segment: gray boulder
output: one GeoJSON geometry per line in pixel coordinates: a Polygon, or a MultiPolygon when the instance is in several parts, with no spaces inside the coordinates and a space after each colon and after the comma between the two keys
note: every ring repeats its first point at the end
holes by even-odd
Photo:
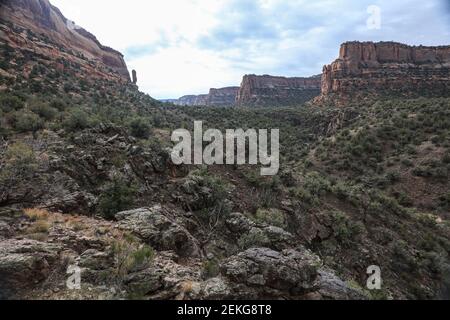
{"type": "Polygon", "coordinates": [[[201,252],[198,241],[193,237],[184,226],[188,223],[169,210],[158,205],[151,208],[144,208],[122,212],[115,214],[121,228],[129,231],[145,241],[154,248],[160,251],[167,251],[171,250],[176,252],[179,256],[186,257],[197,257],[201,256],[201,252]]]}
{"type": "Polygon", "coordinates": [[[318,270],[321,265],[320,259],[309,251],[305,249],[276,251],[265,248],[252,248],[228,259],[221,265],[221,272],[224,277],[234,284],[235,289],[252,294],[247,298],[274,298],[286,296],[299,296],[305,294],[314,290],[314,283],[318,275],[318,270]]]}
{"type": "Polygon", "coordinates": [[[319,269],[319,275],[316,281],[316,285],[319,289],[317,293],[320,295],[320,299],[329,300],[367,300],[368,296],[360,289],[351,287],[347,283],[343,281],[339,278],[330,270],[324,269],[319,269]]]}
{"type": "Polygon", "coordinates": [[[226,222],[228,229],[235,235],[239,235],[239,244],[242,249],[247,249],[253,247],[267,247],[276,250],[282,250],[292,246],[294,241],[294,238],[292,234],[278,227],[269,225],[265,223],[258,223],[252,220],[240,213],[232,213],[226,222]]]}
{"type": "Polygon", "coordinates": [[[59,260],[59,254],[63,247],[57,245],[30,240],[17,240],[11,239],[0,242],[0,299],[4,299],[13,298],[16,293],[23,289],[33,287],[45,280],[49,275],[59,260]]]}

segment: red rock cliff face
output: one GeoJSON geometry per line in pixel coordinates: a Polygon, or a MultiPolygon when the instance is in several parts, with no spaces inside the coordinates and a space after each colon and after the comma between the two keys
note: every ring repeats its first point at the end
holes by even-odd
{"type": "Polygon", "coordinates": [[[319,76],[308,78],[294,78],[278,77],[266,75],[262,76],[250,75],[245,75],[237,96],[236,103],[239,106],[284,106],[301,104],[312,99],[320,94],[321,81],[319,76]]]}
{"type": "Polygon", "coordinates": [[[210,90],[208,97],[208,105],[213,106],[234,106],[239,89],[239,87],[225,87],[227,88],[213,89],[215,88],[211,89],[210,90]]]}
{"type": "Polygon", "coordinates": [[[227,87],[216,89],[214,88],[210,89],[209,94],[197,95],[190,95],[184,96],[172,102],[177,105],[186,106],[223,106],[221,107],[230,106],[234,106],[239,87],[227,87]]]}
{"type": "Polygon", "coordinates": [[[450,96],[450,46],[429,47],[419,46],[408,46],[400,43],[388,42],[373,43],[369,42],[350,42],[342,45],[340,51],[339,58],[330,65],[324,67],[322,78],[322,94],[319,101],[334,100],[339,103],[345,103],[352,99],[366,95],[407,96],[450,96]]]}
{"type": "Polygon", "coordinates": [[[174,105],[187,106],[206,106],[208,102],[208,95],[188,95],[181,97],[172,103],[176,104],[174,105]]]}
{"type": "Polygon", "coordinates": [[[91,71],[93,76],[119,79],[126,82],[130,81],[129,73],[122,54],[110,48],[101,45],[94,35],[68,21],[57,8],[50,4],[49,0],[0,0],[0,40],[8,43],[9,45],[31,50],[56,59],[59,51],[63,55],[61,48],[66,52],[74,52],[72,60],[77,60],[76,62],[82,64],[86,71],[91,71]],[[35,34],[43,35],[48,39],[47,43],[43,43],[21,32],[21,28],[28,30],[35,34]],[[76,58],[81,56],[92,63],[84,63],[76,58]]]}

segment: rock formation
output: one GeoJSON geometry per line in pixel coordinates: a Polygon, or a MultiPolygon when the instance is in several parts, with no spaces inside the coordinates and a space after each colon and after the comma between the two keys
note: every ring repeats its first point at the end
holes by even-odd
{"type": "Polygon", "coordinates": [[[227,87],[218,89],[214,88],[210,89],[209,94],[197,95],[190,95],[184,96],[176,100],[167,100],[177,105],[186,106],[234,106],[239,87],[227,87]]]}
{"type": "Polygon", "coordinates": [[[312,99],[320,94],[320,77],[316,76],[308,78],[294,78],[278,77],[266,75],[261,76],[251,75],[245,75],[243,80],[236,99],[236,106],[284,106],[301,104],[312,99]]]}
{"type": "Polygon", "coordinates": [[[175,100],[174,104],[182,106],[206,106],[207,104],[208,99],[208,95],[188,95],[181,97],[177,100],[175,100]]]}
{"type": "Polygon", "coordinates": [[[278,77],[266,75],[262,76],[250,75],[245,75],[240,87],[229,87],[217,89],[210,89],[209,94],[196,96],[192,95],[184,96],[174,102],[176,105],[195,106],[286,106],[302,104],[320,95],[320,89],[321,85],[320,76],[316,76],[308,78],[294,78],[278,77]]]}
{"type": "Polygon", "coordinates": [[[215,106],[233,106],[235,103],[236,99],[239,89],[239,87],[227,87],[225,88],[216,89],[214,88],[210,89],[210,91],[208,97],[208,105],[215,106]]]}
{"type": "Polygon", "coordinates": [[[132,80],[133,84],[137,84],[137,74],[136,70],[132,70],[132,80]]]}
{"type": "Polygon", "coordinates": [[[17,47],[23,50],[29,50],[47,57],[52,60],[63,59],[79,64],[81,68],[92,77],[115,78],[125,82],[130,82],[129,73],[122,54],[108,47],[102,46],[95,36],[64,17],[62,13],[47,0],[1,0],[0,5],[0,39],[12,47],[17,47]]]}
{"type": "Polygon", "coordinates": [[[341,46],[339,58],[330,65],[324,67],[322,78],[322,95],[317,101],[322,102],[332,100],[340,104],[347,102],[354,98],[370,95],[379,96],[399,96],[403,97],[430,96],[438,97],[443,96],[449,96],[450,90],[450,46],[429,47],[421,46],[412,46],[391,42],[348,42],[341,46]]]}

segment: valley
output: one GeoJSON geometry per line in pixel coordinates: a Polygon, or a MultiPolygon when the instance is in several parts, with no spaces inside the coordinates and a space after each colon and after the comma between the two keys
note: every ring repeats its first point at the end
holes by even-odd
{"type": "Polygon", "coordinates": [[[84,29],[69,30],[66,17],[46,0],[0,1],[0,299],[159,300],[238,300],[242,299],[325,300],[450,299],[450,117],[450,73],[448,47],[415,47],[392,43],[343,43],[337,60],[324,68],[323,75],[310,78],[246,76],[241,87],[213,90],[199,103],[161,102],[144,93],[132,82],[121,54],[104,46],[84,29]],[[259,165],[214,165],[174,164],[170,156],[173,131],[182,128],[194,134],[194,121],[203,121],[203,130],[216,129],[223,132],[231,128],[280,130],[280,167],[277,176],[261,176],[259,165]],[[368,266],[380,266],[384,283],[381,290],[367,289],[368,266]],[[70,290],[66,285],[68,267],[81,268],[81,290],[70,290]]]}

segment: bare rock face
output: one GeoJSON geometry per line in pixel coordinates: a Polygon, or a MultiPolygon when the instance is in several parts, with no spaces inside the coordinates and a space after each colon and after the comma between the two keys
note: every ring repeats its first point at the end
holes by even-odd
{"type": "Polygon", "coordinates": [[[208,97],[208,105],[213,106],[233,106],[235,103],[236,99],[239,89],[239,87],[227,87],[225,88],[216,89],[214,88],[210,89],[210,91],[208,97]]]}
{"type": "Polygon", "coordinates": [[[222,275],[228,279],[231,283],[243,285],[249,288],[245,291],[248,298],[253,299],[282,296],[286,293],[290,295],[303,295],[314,290],[313,284],[317,276],[318,269],[321,263],[319,258],[306,250],[301,251],[291,250],[286,250],[281,252],[263,248],[253,248],[230,258],[221,265],[221,269],[222,275]]]}
{"type": "Polygon", "coordinates": [[[32,286],[46,279],[50,273],[52,265],[57,262],[61,246],[30,240],[15,240],[11,239],[0,242],[0,299],[4,299],[13,296],[16,291],[32,286]]]}
{"type": "Polygon", "coordinates": [[[130,82],[130,76],[122,54],[108,47],[103,46],[94,35],[65,18],[63,14],[47,0],[2,0],[0,4],[0,39],[11,46],[39,53],[53,60],[64,59],[80,65],[89,76],[120,80],[126,82],[130,82]]]}
{"type": "Polygon", "coordinates": [[[280,299],[345,300],[368,300],[367,295],[361,290],[353,288],[336,276],[332,271],[322,268],[322,262],[319,257],[301,246],[295,249],[276,251],[266,248],[251,248],[227,259],[220,266],[221,278],[211,279],[217,287],[217,291],[205,290],[207,297],[212,299],[234,297],[240,299],[280,299]]]}
{"type": "Polygon", "coordinates": [[[239,87],[227,87],[216,89],[214,88],[210,89],[209,94],[197,95],[190,95],[184,96],[176,100],[171,102],[177,105],[184,106],[234,106],[239,87]]]}
{"type": "Polygon", "coordinates": [[[160,206],[154,206],[156,207],[133,210],[117,213],[116,217],[120,222],[120,226],[124,229],[129,231],[135,234],[157,249],[164,250],[172,250],[181,256],[186,256],[195,257],[200,256],[200,251],[198,242],[189,232],[184,226],[189,223],[178,216],[174,215],[170,210],[166,210],[160,206]]]}
{"type": "Polygon", "coordinates": [[[245,75],[243,80],[236,99],[236,105],[241,106],[284,106],[301,104],[306,102],[319,95],[321,83],[319,76],[307,78],[294,78],[278,77],[266,75],[261,76],[251,75],[245,75]]]}
{"type": "Polygon", "coordinates": [[[133,84],[137,84],[137,74],[136,70],[132,70],[132,80],[133,84]]]}
{"type": "Polygon", "coordinates": [[[324,66],[322,78],[322,95],[317,101],[321,102],[332,100],[340,104],[347,102],[354,98],[366,95],[414,97],[419,96],[431,96],[438,97],[449,96],[450,90],[450,46],[429,47],[419,46],[412,46],[391,42],[348,42],[341,46],[339,58],[330,65],[324,66]]]}
{"type": "Polygon", "coordinates": [[[174,102],[174,104],[182,106],[206,106],[208,103],[208,95],[187,95],[180,98],[174,102]]]}

